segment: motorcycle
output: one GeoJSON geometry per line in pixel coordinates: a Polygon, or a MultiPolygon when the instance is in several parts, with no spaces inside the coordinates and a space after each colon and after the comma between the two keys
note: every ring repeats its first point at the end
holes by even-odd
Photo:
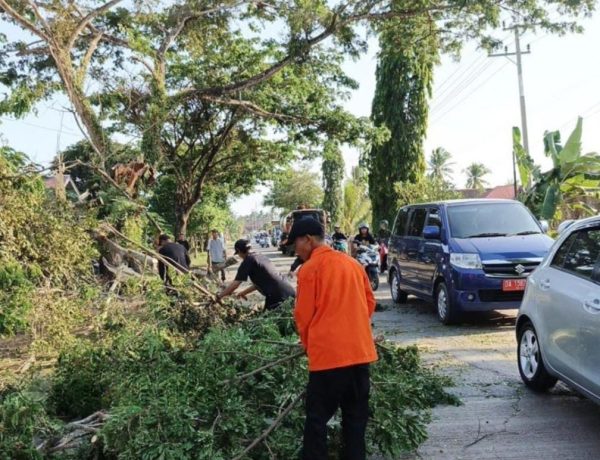
{"type": "Polygon", "coordinates": [[[379,245],[361,245],[357,248],[356,259],[365,269],[371,284],[373,291],[377,290],[379,286],[379,268],[380,264],[379,245]]]}
{"type": "Polygon", "coordinates": [[[337,240],[333,240],[332,248],[337,251],[345,253],[349,252],[348,251],[348,246],[347,241],[342,239],[343,240],[335,239],[337,240]]]}

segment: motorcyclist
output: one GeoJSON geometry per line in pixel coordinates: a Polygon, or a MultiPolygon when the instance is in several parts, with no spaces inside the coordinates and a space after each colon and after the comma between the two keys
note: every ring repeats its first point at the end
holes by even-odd
{"type": "Polygon", "coordinates": [[[340,240],[347,240],[347,238],[345,234],[341,232],[341,228],[340,226],[336,224],[334,227],[334,232],[332,235],[332,239],[333,241],[340,240]]]}
{"type": "Polygon", "coordinates": [[[390,237],[391,236],[391,232],[389,229],[389,225],[388,221],[384,219],[380,223],[380,227],[377,235],[379,240],[387,243],[387,241],[390,237]]]}
{"type": "Polygon", "coordinates": [[[373,245],[377,243],[369,230],[369,226],[365,223],[361,223],[359,226],[359,233],[355,236],[353,240],[353,244],[352,255],[355,256],[358,248],[361,245],[373,245]]]}
{"type": "Polygon", "coordinates": [[[333,249],[343,252],[347,252],[348,249],[347,238],[345,234],[341,232],[340,226],[337,223],[334,227],[334,232],[331,236],[332,244],[333,249]]]}
{"type": "Polygon", "coordinates": [[[381,265],[381,272],[384,273],[387,269],[387,256],[388,258],[387,250],[387,246],[389,239],[391,236],[391,232],[388,227],[389,227],[388,221],[384,219],[385,220],[381,220],[377,239],[381,249],[380,251],[381,265]]]}

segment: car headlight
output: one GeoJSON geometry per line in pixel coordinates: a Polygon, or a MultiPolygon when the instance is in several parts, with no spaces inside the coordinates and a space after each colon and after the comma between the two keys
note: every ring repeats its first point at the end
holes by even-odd
{"type": "Polygon", "coordinates": [[[478,254],[466,253],[450,253],[450,261],[451,265],[459,268],[472,269],[478,269],[482,268],[481,260],[478,254]]]}

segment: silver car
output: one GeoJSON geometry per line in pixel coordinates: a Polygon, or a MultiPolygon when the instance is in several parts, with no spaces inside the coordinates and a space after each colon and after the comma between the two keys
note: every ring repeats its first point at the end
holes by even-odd
{"type": "Polygon", "coordinates": [[[547,391],[559,379],[600,404],[600,216],[561,226],[562,232],[545,259],[528,279],[527,286],[516,324],[518,347],[517,359],[520,375],[526,385],[536,391],[547,391]]]}

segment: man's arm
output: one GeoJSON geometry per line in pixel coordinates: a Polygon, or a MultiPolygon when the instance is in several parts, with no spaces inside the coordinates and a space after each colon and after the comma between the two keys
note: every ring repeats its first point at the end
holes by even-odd
{"type": "Polygon", "coordinates": [[[375,310],[376,305],[376,301],[374,295],[369,279],[365,271],[361,269],[363,280],[364,289],[366,297],[369,317],[371,317],[375,310]]]}
{"type": "Polygon", "coordinates": [[[296,271],[296,269],[304,263],[304,262],[300,257],[296,257],[290,268],[290,272],[292,273],[296,271]]]}
{"type": "Polygon", "coordinates": [[[304,274],[305,270],[301,270],[299,277],[297,289],[296,302],[294,312],[294,316],[297,328],[303,347],[307,350],[308,342],[308,330],[314,316],[316,309],[316,279],[312,273],[304,274]]]}
{"type": "Polygon", "coordinates": [[[243,298],[247,300],[246,297],[249,294],[257,290],[257,286],[253,285],[252,286],[248,288],[237,294],[238,299],[239,298],[243,298]]]}
{"type": "Polygon", "coordinates": [[[221,292],[216,296],[220,299],[227,296],[232,294],[240,285],[241,281],[234,280],[221,292]]]}

